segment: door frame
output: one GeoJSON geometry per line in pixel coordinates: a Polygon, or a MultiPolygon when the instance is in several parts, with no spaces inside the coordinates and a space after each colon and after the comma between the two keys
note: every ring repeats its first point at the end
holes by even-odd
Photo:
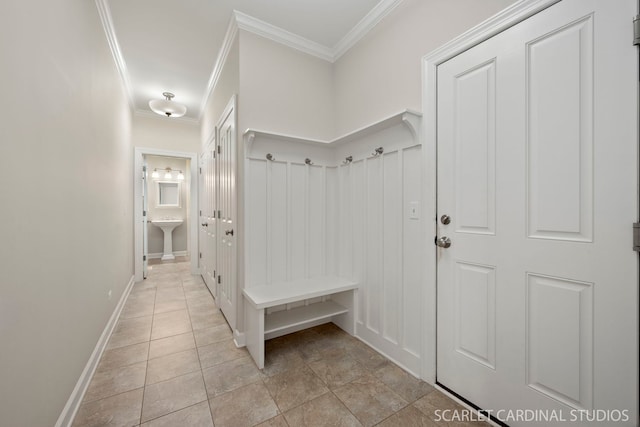
{"type": "Polygon", "coordinates": [[[190,225],[189,236],[189,248],[191,259],[191,274],[195,275],[199,274],[198,251],[198,207],[199,203],[198,190],[198,154],[194,152],[183,152],[141,147],[134,147],[134,171],[133,175],[134,185],[134,270],[135,282],[143,281],[143,231],[142,224],[143,220],[142,209],[142,177],[140,173],[142,170],[144,156],[148,155],[165,156],[190,159],[190,203],[189,207],[190,211],[189,218],[190,225]]]}
{"type": "Polygon", "coordinates": [[[437,247],[432,243],[437,233],[437,74],[437,67],[446,61],[536,14],[562,0],[520,0],[502,11],[428,54],[422,58],[422,99],[423,121],[422,131],[423,157],[423,195],[425,215],[429,220],[423,222],[423,233],[425,245],[423,271],[423,286],[424,292],[422,296],[423,306],[421,323],[423,328],[422,356],[422,379],[432,384],[436,383],[437,368],[436,364],[437,344],[437,247]]]}

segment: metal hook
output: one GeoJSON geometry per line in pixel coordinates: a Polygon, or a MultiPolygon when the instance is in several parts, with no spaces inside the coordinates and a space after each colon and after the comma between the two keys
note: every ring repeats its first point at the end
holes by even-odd
{"type": "Polygon", "coordinates": [[[378,147],[380,148],[376,148],[374,152],[373,151],[372,156],[378,156],[382,154],[383,154],[384,150],[383,147],[378,147]]]}
{"type": "Polygon", "coordinates": [[[353,160],[353,156],[348,156],[348,158],[347,156],[343,162],[343,164],[346,164],[344,165],[351,163],[353,160]]]}
{"type": "Polygon", "coordinates": [[[275,161],[275,157],[270,153],[269,153],[267,154],[266,155],[266,159],[270,161],[275,161]]]}
{"type": "Polygon", "coordinates": [[[313,165],[313,161],[312,163],[311,159],[307,158],[305,160],[305,164],[309,165],[313,165]]]}

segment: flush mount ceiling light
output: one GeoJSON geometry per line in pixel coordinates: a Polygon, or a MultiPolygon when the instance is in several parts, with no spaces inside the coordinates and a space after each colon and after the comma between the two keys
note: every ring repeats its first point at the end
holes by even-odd
{"type": "Polygon", "coordinates": [[[169,92],[162,92],[165,99],[157,100],[153,100],[149,101],[149,106],[151,110],[160,115],[165,115],[168,117],[180,117],[184,115],[187,110],[185,106],[176,102],[172,101],[172,99],[175,95],[169,92]]]}

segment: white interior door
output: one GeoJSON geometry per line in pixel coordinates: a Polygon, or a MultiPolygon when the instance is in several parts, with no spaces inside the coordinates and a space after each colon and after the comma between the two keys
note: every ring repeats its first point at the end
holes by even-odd
{"type": "Polygon", "coordinates": [[[200,260],[201,274],[206,284],[213,296],[217,298],[216,273],[216,240],[215,207],[216,194],[215,189],[215,183],[213,179],[215,175],[215,161],[214,154],[216,145],[214,140],[207,145],[200,159],[199,180],[200,178],[200,235],[200,260]]]}
{"type": "Polygon", "coordinates": [[[143,221],[142,225],[143,245],[143,278],[146,279],[148,275],[148,179],[147,164],[146,159],[143,158],[142,183],[142,197],[143,221]]]}
{"type": "MultiPolygon", "coordinates": [[[[582,410],[628,411],[619,425],[636,425],[638,414],[638,256],[632,250],[632,225],[638,218],[637,79],[637,53],[631,42],[631,19],[637,12],[636,0],[564,0],[440,65],[437,74],[438,156],[438,238],[449,238],[452,246],[438,248],[437,297],[437,381],[482,408],[495,411],[527,409],[553,411],[580,425],[590,424],[582,410]]],[[[510,426],[556,425],[553,421],[525,422],[508,417],[516,412],[493,412],[510,426]]],[[[614,425],[610,418],[598,425],[614,425]]]]}
{"type": "Polygon", "coordinates": [[[217,175],[218,196],[217,225],[218,241],[217,252],[218,296],[219,294],[218,305],[233,330],[236,326],[236,303],[237,297],[236,290],[237,286],[236,279],[237,252],[236,245],[237,232],[236,219],[236,151],[235,104],[233,99],[222,117],[218,127],[217,175]]]}

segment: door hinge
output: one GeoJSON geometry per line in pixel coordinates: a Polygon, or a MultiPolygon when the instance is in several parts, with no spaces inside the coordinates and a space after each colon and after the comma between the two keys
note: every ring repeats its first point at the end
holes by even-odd
{"type": "Polygon", "coordinates": [[[217,153],[220,154],[221,154],[221,147],[219,144],[217,147],[217,153]]]}
{"type": "Polygon", "coordinates": [[[221,284],[221,276],[219,276],[221,275],[217,276],[217,280],[218,284],[221,284]]]}
{"type": "Polygon", "coordinates": [[[218,219],[221,218],[221,212],[219,209],[217,212],[217,217],[218,219]]]}
{"type": "Polygon", "coordinates": [[[146,216],[147,216],[147,211],[145,210],[143,210],[143,217],[146,216]]]}
{"type": "Polygon", "coordinates": [[[633,30],[634,36],[633,45],[640,45],[640,15],[638,15],[634,17],[633,22],[633,30]]]}
{"type": "Polygon", "coordinates": [[[147,256],[145,255],[143,255],[143,261],[146,261],[147,260],[147,256]]]}
{"type": "Polygon", "coordinates": [[[216,276],[216,271],[214,268],[213,273],[214,279],[216,276]]]}
{"type": "Polygon", "coordinates": [[[633,226],[633,250],[637,252],[640,252],[640,223],[634,223],[633,226]]]}
{"type": "Polygon", "coordinates": [[[199,256],[200,260],[202,258],[202,254],[200,251],[199,256]]]}
{"type": "Polygon", "coordinates": [[[202,216],[202,210],[199,211],[199,216],[202,216]]]}
{"type": "Polygon", "coordinates": [[[199,173],[202,174],[202,169],[200,166],[199,171],[199,173]]]}

